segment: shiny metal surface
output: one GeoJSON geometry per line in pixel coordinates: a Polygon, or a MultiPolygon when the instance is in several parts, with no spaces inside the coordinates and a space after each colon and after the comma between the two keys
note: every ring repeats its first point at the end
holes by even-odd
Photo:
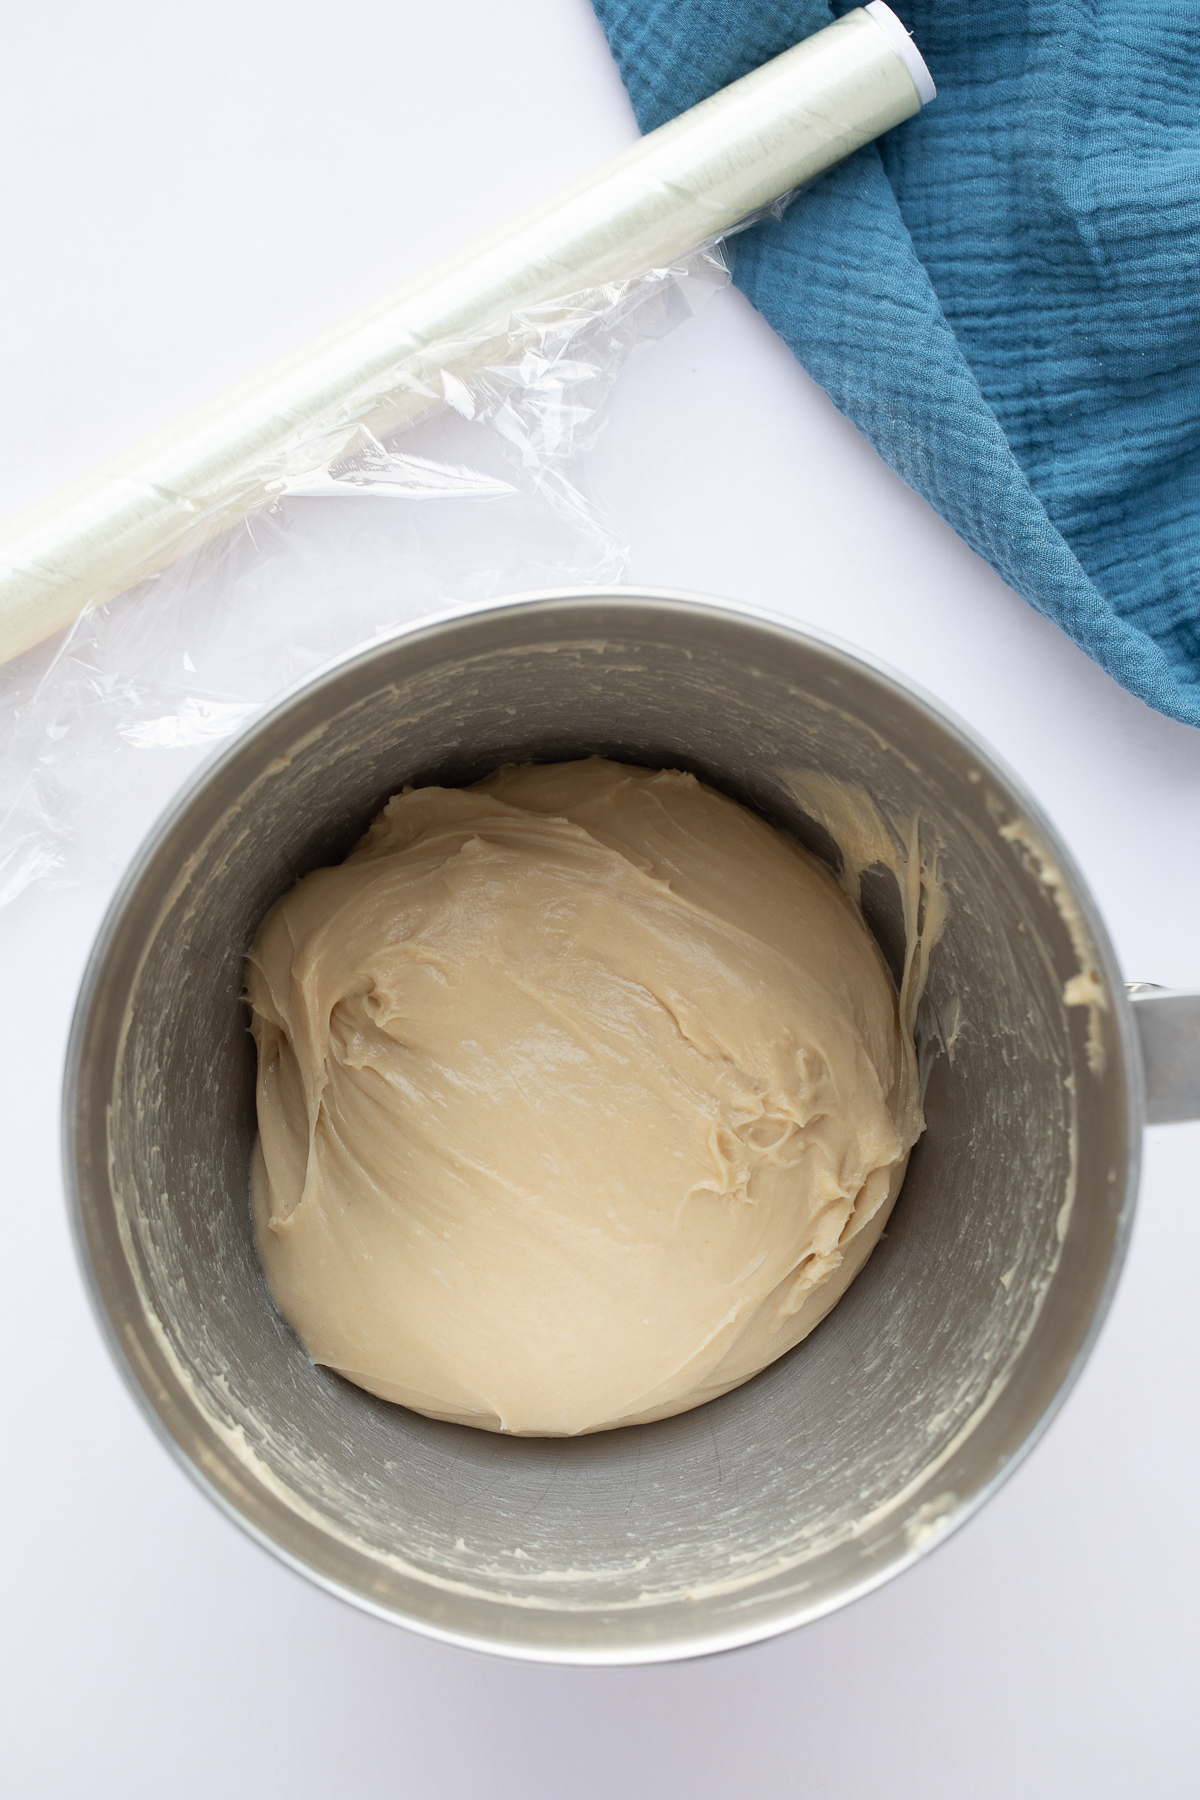
{"type": "MultiPolygon", "coordinates": [[[[1137,1191],[1142,1099],[1138,1037],[1104,928],[1071,860],[1030,798],[963,727],[898,678],[837,643],[772,617],[695,598],[628,591],[535,597],[427,621],[318,673],[242,732],[175,802],[139,855],[102,928],[79,1001],[65,1084],[65,1166],[80,1251],[115,1356],[168,1446],[225,1511],[295,1568],[370,1611],[445,1640],[535,1660],[623,1664],[693,1655],[757,1640],[821,1616],[901,1571],[977,1508],[1038,1435],[1085,1359],[1114,1288],[1137,1191]],[[817,770],[863,786],[893,818],[920,817],[923,841],[939,858],[950,909],[921,1015],[928,1125],[886,1236],[843,1301],[806,1343],[738,1391],[678,1419],[577,1440],[510,1440],[412,1416],[314,1368],[271,1306],[251,1243],[246,1174],[254,1130],[253,1051],[240,998],[243,955],[268,905],[307,869],[343,856],[384,799],[406,782],[470,781],[502,761],[593,753],[692,769],[831,857],[837,852],[792,795],[796,772],[817,770]],[[1091,1008],[1065,1004],[1085,960],[1091,1008]]],[[[895,882],[881,873],[864,881],[864,911],[890,960],[900,953],[895,882]]]]}
{"type": "Polygon", "coordinates": [[[1137,983],[1127,987],[1139,1036],[1145,1081],[1145,1123],[1154,1125],[1200,1118],[1200,992],[1167,990],[1153,984],[1137,983]]]}

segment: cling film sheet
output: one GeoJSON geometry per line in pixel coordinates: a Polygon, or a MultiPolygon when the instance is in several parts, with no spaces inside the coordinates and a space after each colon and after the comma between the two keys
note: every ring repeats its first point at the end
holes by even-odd
{"type": "Polygon", "coordinates": [[[0,906],[39,881],[119,870],[153,815],[191,767],[278,691],[329,658],[434,608],[523,590],[616,582],[624,572],[623,547],[587,495],[580,460],[623,359],[687,313],[690,293],[728,278],[716,243],[921,107],[920,63],[897,21],[877,5],[854,10],[642,139],[498,232],[0,528],[0,906]]]}
{"type": "Polygon", "coordinates": [[[675,328],[729,275],[719,244],[631,281],[578,293],[510,320],[508,353],[464,376],[445,368],[425,410],[381,441],[363,424],[343,426],[264,480],[262,504],[218,537],[201,515],[169,568],[116,598],[88,608],[70,628],[0,669],[0,906],[8,905],[35,883],[114,879],[169,796],[197,764],[277,693],[324,662],[436,609],[526,590],[619,582],[625,573],[625,547],[586,489],[584,453],[603,423],[605,401],[628,354],[675,328]]]}

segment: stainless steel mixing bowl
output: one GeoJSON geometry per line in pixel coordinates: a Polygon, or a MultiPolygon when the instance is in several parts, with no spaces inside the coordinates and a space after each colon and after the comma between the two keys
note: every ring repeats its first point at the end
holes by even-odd
{"type": "MultiPolygon", "coordinates": [[[[1067,853],[1028,795],[969,732],[897,677],[821,635],[764,615],[681,595],[589,592],[531,598],[431,620],[352,655],[306,681],[239,734],[176,800],[138,856],[105,921],[79,999],[66,1081],[65,1168],[82,1259],[115,1357],[164,1440],[219,1506],[294,1568],[376,1614],[455,1643],[546,1661],[626,1663],[692,1655],[762,1639],[829,1612],[908,1566],[984,1501],[1045,1426],[1090,1350],[1124,1255],[1137,1181],[1144,1090],[1137,1027],[1101,919],[1067,853]],[[693,770],[836,861],[835,845],[794,798],[797,772],[817,770],[863,787],[893,819],[919,815],[926,844],[938,849],[950,907],[922,1010],[928,1122],[887,1235],[846,1297],[807,1342],[738,1391],[676,1419],[575,1440],[516,1440],[428,1420],[375,1399],[311,1363],[270,1302],[253,1247],[246,1182],[254,1131],[254,1055],[241,996],[244,955],[269,904],[308,869],[343,857],[383,801],[406,783],[472,781],[502,762],[591,754],[693,770]]],[[[896,882],[880,870],[864,884],[864,912],[893,963],[900,952],[896,882]]],[[[1197,1031],[1198,1013],[1150,1000],[1166,1029],[1197,1031]]],[[[1189,1096],[1156,1103],[1183,1116],[1189,1096]]]]}

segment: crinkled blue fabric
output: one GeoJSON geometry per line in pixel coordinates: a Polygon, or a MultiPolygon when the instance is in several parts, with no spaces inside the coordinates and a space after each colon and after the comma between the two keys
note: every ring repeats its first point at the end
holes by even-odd
{"type": "MultiPolygon", "coordinates": [[[[1170,717],[1200,726],[1200,12],[1178,0],[895,0],[938,85],[939,97],[916,118],[832,171],[792,204],[781,223],[770,221],[736,239],[735,280],[819,383],[887,460],[1003,578],[1132,692],[1170,717]]],[[[651,129],[830,21],[822,0],[594,0],[643,130],[651,129]]]]}

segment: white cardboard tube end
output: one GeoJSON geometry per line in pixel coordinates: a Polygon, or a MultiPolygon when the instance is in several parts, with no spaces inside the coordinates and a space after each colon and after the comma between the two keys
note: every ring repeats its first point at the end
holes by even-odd
{"type": "Polygon", "coordinates": [[[878,23],[905,64],[912,79],[922,107],[936,98],[936,86],[920,53],[900,18],[883,0],[870,0],[865,9],[878,23]]]}

